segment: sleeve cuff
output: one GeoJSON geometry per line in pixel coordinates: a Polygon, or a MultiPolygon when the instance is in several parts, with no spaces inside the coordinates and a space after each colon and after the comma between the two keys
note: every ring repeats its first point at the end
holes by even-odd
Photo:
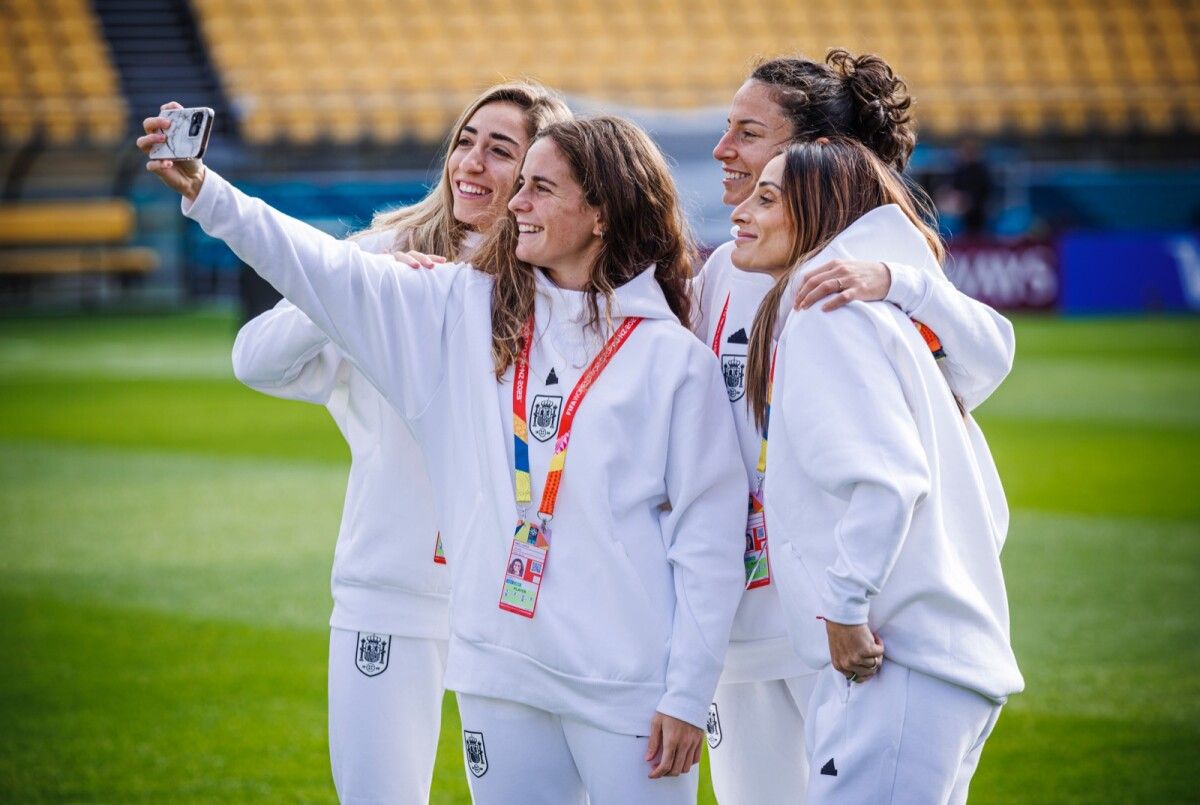
{"type": "Polygon", "coordinates": [[[187,217],[202,223],[210,216],[220,192],[218,185],[226,184],[225,180],[210,168],[206,167],[204,179],[199,192],[194,200],[190,200],[185,197],[181,198],[181,212],[187,217]]]}
{"type": "Polygon", "coordinates": [[[891,275],[891,284],[885,300],[895,305],[907,314],[912,315],[924,301],[928,288],[928,277],[918,268],[904,264],[886,263],[891,275]]]}
{"type": "Polygon", "coordinates": [[[703,730],[707,728],[708,713],[710,701],[698,701],[693,697],[674,691],[667,691],[657,705],[657,712],[682,720],[703,730]]]}
{"type": "Polygon", "coordinates": [[[868,623],[869,603],[861,588],[854,588],[842,580],[835,578],[828,578],[825,593],[823,597],[824,617],[832,622],[844,625],[856,625],[868,623]]]}

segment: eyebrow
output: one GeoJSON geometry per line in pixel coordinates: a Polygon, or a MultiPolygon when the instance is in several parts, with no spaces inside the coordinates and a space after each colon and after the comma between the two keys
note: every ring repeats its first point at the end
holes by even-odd
{"type": "MultiPolygon", "coordinates": [[[[489,135],[494,139],[501,140],[512,144],[513,146],[520,147],[518,142],[513,138],[505,134],[498,132],[493,132],[489,135]]],[[[463,130],[473,135],[478,135],[478,130],[473,127],[468,125],[463,127],[463,130]]]]}
{"type": "MultiPolygon", "coordinates": [[[[740,125],[757,125],[767,127],[767,123],[751,118],[747,118],[741,119],[735,122],[740,125]]],[[[727,123],[733,123],[733,121],[727,119],[727,123]]]]}
{"type": "Polygon", "coordinates": [[[559,186],[555,182],[543,176],[536,176],[531,177],[529,181],[536,182],[540,182],[551,186],[556,188],[559,186]]]}
{"type": "Polygon", "coordinates": [[[758,187],[770,186],[782,192],[781,186],[771,181],[764,180],[759,182],[758,187]]]}

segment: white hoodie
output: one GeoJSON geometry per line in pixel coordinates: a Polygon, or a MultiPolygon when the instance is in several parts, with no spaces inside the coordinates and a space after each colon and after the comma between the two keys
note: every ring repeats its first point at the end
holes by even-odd
{"type": "MultiPolygon", "coordinates": [[[[337,241],[242,194],[210,170],[200,193],[183,211],[234,250],[310,317],[383,393],[412,430],[426,457],[452,578],[447,688],[462,692],[504,698],[573,717],[613,732],[645,735],[655,710],[702,727],[717,682],[740,589],[746,479],[736,457],[736,435],[715,357],[675,320],[650,268],[617,290],[614,317],[646,317],[589,392],[575,420],[536,617],[529,620],[498,609],[499,595],[517,516],[513,482],[512,369],[497,383],[491,356],[491,277],[464,265],[398,273],[390,258],[372,255],[349,243],[337,241]]],[[[530,385],[530,400],[550,385],[546,364],[577,355],[579,343],[559,340],[571,302],[541,277],[530,385]]],[[[534,501],[538,501],[552,446],[529,439],[534,501]]]]}
{"type": "MultiPolygon", "coordinates": [[[[790,313],[781,329],[773,393],[765,497],[774,564],[789,629],[803,659],[816,669],[830,663],[825,629],[818,615],[842,624],[868,624],[883,640],[890,661],[972,690],[1000,703],[1024,686],[1009,641],[1008,608],[999,555],[1007,531],[1008,511],[999,479],[982,433],[971,418],[961,415],[936,361],[907,315],[891,304],[855,302],[829,313],[814,309],[790,313]]],[[[834,258],[893,261],[921,267],[936,262],[921,235],[897,207],[889,204],[863,216],[797,272],[793,289],[805,273],[834,258]]]]}
{"type": "MultiPolygon", "coordinates": [[[[1011,368],[1015,344],[1011,323],[993,309],[959,292],[946,278],[937,260],[928,260],[918,266],[889,262],[892,282],[886,299],[936,331],[947,353],[941,364],[954,392],[973,408],[1000,384],[1011,368]]],[[[739,270],[730,261],[735,244],[732,240],[715,249],[697,277],[695,286],[699,309],[693,329],[711,349],[726,299],[730,300],[719,348],[728,392],[737,427],[741,452],[750,485],[756,484],[761,435],[745,400],[744,373],[752,324],[761,302],[774,285],[775,279],[768,274],[739,270]]],[[[796,654],[790,642],[776,584],[745,590],[734,623],[721,682],[730,683],[764,681],[798,676],[811,671],[796,654]]]]}
{"type": "MultiPolygon", "coordinates": [[[[334,603],[330,626],[351,631],[370,631],[415,638],[447,639],[449,575],[445,564],[433,561],[437,530],[431,488],[421,451],[405,424],[364,376],[310,319],[286,299],[241,327],[233,347],[233,371],[241,382],[271,396],[325,405],[350,448],[351,462],[342,520],[335,549],[331,582],[334,603]]],[[[390,231],[353,241],[361,248],[374,253],[389,252],[395,236],[390,231]]]]}

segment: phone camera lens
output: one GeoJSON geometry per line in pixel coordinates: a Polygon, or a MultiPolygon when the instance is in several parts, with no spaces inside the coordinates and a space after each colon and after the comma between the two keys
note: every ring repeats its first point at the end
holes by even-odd
{"type": "Polygon", "coordinates": [[[202,112],[195,112],[191,119],[191,124],[189,130],[189,136],[193,137],[197,136],[200,132],[204,117],[202,112]]]}

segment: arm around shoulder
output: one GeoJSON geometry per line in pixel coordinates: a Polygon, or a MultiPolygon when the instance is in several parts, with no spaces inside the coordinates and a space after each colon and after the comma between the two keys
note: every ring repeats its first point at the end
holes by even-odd
{"type": "Polygon", "coordinates": [[[245,324],[239,331],[233,347],[232,358],[234,374],[245,385],[272,396],[321,404],[327,404],[336,385],[339,369],[344,359],[325,333],[302,312],[286,300],[282,300],[276,307],[261,314],[245,324]]]}

